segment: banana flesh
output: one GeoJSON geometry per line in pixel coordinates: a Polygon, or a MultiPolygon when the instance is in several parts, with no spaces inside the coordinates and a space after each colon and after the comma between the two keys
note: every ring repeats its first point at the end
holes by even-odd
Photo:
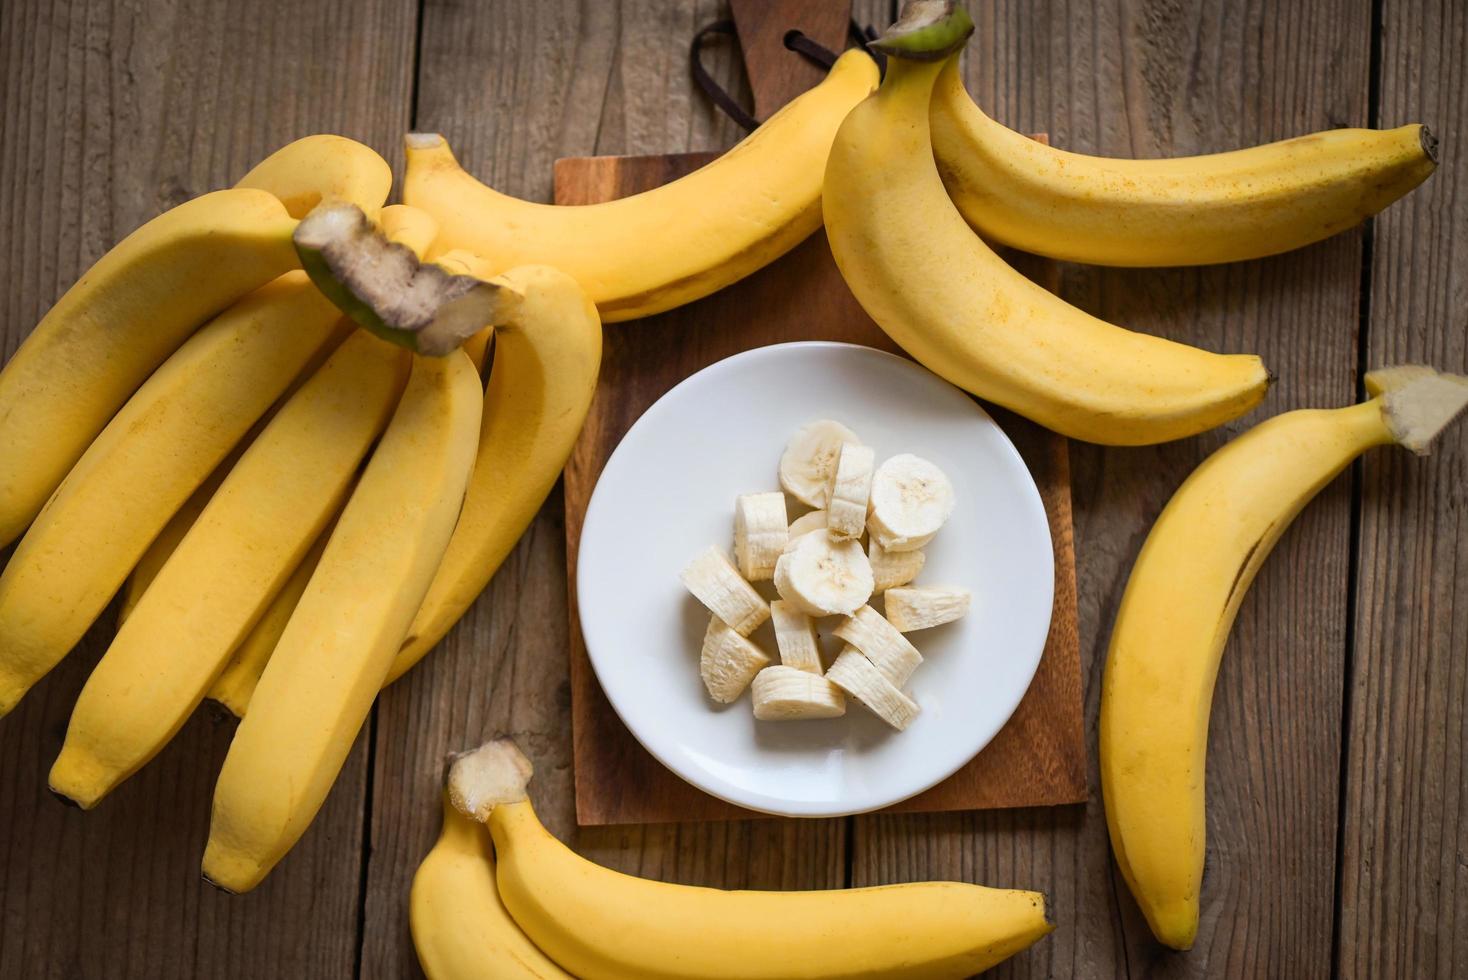
{"type": "Polygon", "coordinates": [[[868,542],[868,556],[874,579],[874,592],[883,593],[911,582],[921,571],[925,564],[925,555],[920,549],[889,553],[873,535],[868,542]]]}
{"type": "Polygon", "coordinates": [[[862,653],[890,684],[899,689],[904,686],[923,659],[919,652],[896,627],[869,605],[864,605],[847,618],[833,631],[834,635],[862,653]]]}
{"type": "Polygon", "coordinates": [[[792,101],[722,157],[686,177],[650,191],[602,204],[562,207],[526,202],[494,191],[463,171],[443,137],[436,134],[412,134],[407,138],[404,202],[432,213],[443,225],[440,246],[446,249],[468,249],[483,256],[496,272],[524,264],[547,263],[567,272],[593,300],[606,323],[638,318],[679,306],[723,288],[784,254],[820,226],[821,175],[832,138],[845,113],[877,85],[876,64],[864,52],[850,51],[840,56],[825,81],[792,101]]]}
{"type": "Polygon", "coordinates": [[[711,545],[692,560],[681,572],[680,578],[684,585],[717,619],[721,620],[741,636],[747,636],[769,618],[769,605],[740,574],[723,550],[711,545]]]}
{"type": "Polygon", "coordinates": [[[806,423],[793,434],[782,454],[778,467],[778,474],[782,488],[798,500],[814,508],[822,509],[826,507],[830,486],[843,445],[860,445],[860,438],[844,424],[834,420],[822,419],[806,423]]]}
{"type": "Polygon", "coordinates": [[[706,632],[700,655],[700,675],[710,698],[719,703],[731,703],[738,699],[760,670],[770,664],[770,657],[754,643],[731,628],[717,616],[712,616],[706,632]]]}
{"type": "Polygon", "coordinates": [[[857,649],[848,645],[837,657],[826,673],[826,678],[849,696],[855,699],[895,729],[904,730],[920,712],[919,706],[905,694],[877,667],[857,649]]]}
{"type": "Polygon", "coordinates": [[[1369,373],[1366,387],[1379,393],[1369,401],[1343,409],[1291,411],[1263,422],[1214,453],[1184,482],[1160,514],[1135,563],[1116,618],[1104,675],[1100,719],[1101,775],[1108,827],[1119,868],[1158,940],[1175,949],[1190,948],[1197,932],[1206,829],[1204,802],[1207,731],[1215,679],[1233,622],[1251,582],[1282,534],[1305,505],[1358,455],[1375,446],[1396,443],[1419,451],[1468,404],[1468,379],[1440,375],[1423,367],[1369,373]]]}
{"type": "Polygon", "coordinates": [[[734,527],[734,550],[740,574],[748,581],[770,580],[773,576],[775,565],[787,542],[789,533],[784,493],[776,492],[742,495],[736,499],[734,527]]]}
{"type": "Polygon", "coordinates": [[[842,446],[827,494],[826,509],[829,534],[839,539],[858,539],[866,529],[868,505],[872,487],[876,452],[870,447],[847,443],[842,446]]]}
{"type": "Polygon", "coordinates": [[[812,510],[790,522],[788,529],[788,539],[787,543],[807,533],[818,530],[826,530],[828,526],[828,520],[827,513],[823,510],[812,510]]]}
{"type": "Polygon", "coordinates": [[[858,541],[835,539],[826,533],[808,533],[794,540],[776,563],[774,581],[779,595],[810,616],[848,615],[867,602],[873,592],[874,581],[869,562],[858,541]]]}
{"type": "Polygon", "coordinates": [[[770,602],[771,618],[782,665],[819,675],[823,670],[815,621],[791,602],[782,599],[770,602]]]}
{"type": "Polygon", "coordinates": [[[1276,254],[1310,244],[1360,224],[1423,182],[1436,168],[1436,141],[1425,126],[1409,125],[1390,130],[1336,129],[1234,152],[1170,159],[1132,160],[1088,156],[1047,147],[1005,127],[983,113],[965,91],[956,57],[939,73],[931,108],[932,148],[947,192],[968,223],[990,240],[1061,260],[1113,266],[1170,266],[1230,262],[1276,254]]]}
{"type": "Polygon", "coordinates": [[[971,591],[959,587],[924,586],[890,589],[883,595],[887,622],[903,633],[931,628],[958,620],[968,613],[971,602],[971,591]]]}
{"type": "Polygon", "coordinates": [[[754,717],[762,721],[778,721],[820,719],[838,717],[845,714],[845,699],[840,689],[818,674],[783,665],[765,667],[754,677],[751,685],[754,717]]]}

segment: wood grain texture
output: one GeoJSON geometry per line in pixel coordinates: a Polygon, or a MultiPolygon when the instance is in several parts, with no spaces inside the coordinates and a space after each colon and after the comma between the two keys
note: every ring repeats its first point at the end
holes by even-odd
{"type": "MultiPolygon", "coordinates": [[[[1041,888],[1051,894],[1060,928],[1044,942],[996,971],[1003,976],[1316,976],[1329,971],[1350,524],[1350,481],[1345,478],[1326,491],[1283,540],[1244,604],[1218,682],[1208,766],[1209,847],[1199,942],[1187,955],[1164,954],[1152,939],[1111,862],[1094,761],[1089,772],[1094,797],[1085,810],[859,818],[854,832],[854,885],[950,875],[997,885],[1041,888]]],[[[969,5],[978,26],[966,57],[965,80],[978,102],[1016,130],[1048,129],[1055,145],[1080,151],[1143,157],[1223,150],[1367,119],[1368,6],[1344,1],[1297,5],[1256,4],[1238,0],[997,0],[969,5]]],[[[1110,321],[1217,350],[1260,352],[1279,379],[1264,408],[1220,431],[1158,448],[1108,449],[1072,444],[1072,459],[1088,748],[1093,761],[1101,672],[1116,605],[1146,531],[1172,491],[1213,448],[1266,415],[1302,405],[1341,405],[1353,398],[1361,234],[1353,232],[1282,258],[1203,270],[1123,271],[1067,267],[1061,295],[1110,321]]]]}
{"type": "MultiPolygon", "coordinates": [[[[233,181],[275,147],[309,132],[336,131],[390,151],[407,123],[416,6],[407,0],[299,5],[273,1],[244,7],[213,0],[58,4],[22,0],[0,4],[0,208],[14,232],[0,249],[2,356],[9,356],[54,299],[115,241],[158,212],[233,181]]],[[[77,692],[112,633],[111,612],[0,728],[0,977],[347,976],[356,958],[366,751],[359,741],[323,811],[301,843],[260,889],[245,897],[228,897],[204,885],[197,871],[207,833],[213,783],[235,726],[204,709],[157,759],[90,814],[62,807],[44,788],[77,692]]]]}
{"type": "Polygon", "coordinates": [[[841,0],[729,0],[736,29],[746,76],[752,95],[754,117],[762,122],[798,93],[812,87],[824,78],[825,70],[803,57],[794,56],[784,43],[787,32],[797,30],[829,50],[840,52],[846,45],[851,15],[850,4],[841,0]]]}
{"type": "MultiPolygon", "coordinates": [[[[1461,977],[1468,973],[1468,624],[1468,428],[1461,420],[1425,460],[1385,450],[1363,459],[1360,499],[1360,573],[1357,585],[1340,887],[1339,966],[1342,977],[1461,977]]],[[[1375,220],[1365,364],[1369,367],[1416,361],[1468,375],[1468,161],[1462,139],[1468,131],[1468,74],[1461,55],[1468,38],[1468,10],[1461,4],[1390,0],[1383,5],[1379,125],[1425,122],[1444,136],[1441,168],[1425,185],[1375,220]]]]}

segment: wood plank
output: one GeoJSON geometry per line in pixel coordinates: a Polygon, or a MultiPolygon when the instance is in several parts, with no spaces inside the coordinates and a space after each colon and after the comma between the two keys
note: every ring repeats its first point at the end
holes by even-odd
{"type": "MultiPolygon", "coordinates": [[[[1382,450],[1362,463],[1360,534],[1341,871],[1338,961],[1342,977],[1450,977],[1468,974],[1468,712],[1468,431],[1460,422],[1427,460],[1382,450]]],[[[1468,130],[1467,75],[1460,52],[1468,42],[1468,12],[1461,4],[1390,0],[1382,6],[1379,126],[1390,127],[1421,120],[1446,137],[1440,170],[1420,189],[1376,220],[1370,277],[1370,309],[1365,362],[1371,367],[1414,360],[1468,375],[1465,305],[1468,294],[1468,160],[1461,150],[1461,135],[1468,130]]]]}
{"type": "MultiPolygon", "coordinates": [[[[409,0],[370,0],[309,6],[274,1],[245,7],[218,1],[62,4],[20,0],[0,5],[0,105],[0,208],[17,232],[0,245],[0,276],[8,285],[3,303],[3,354],[8,356],[54,299],[118,238],[163,209],[231,182],[276,146],[312,131],[339,131],[391,152],[407,122],[416,5],[409,0]]],[[[355,963],[366,752],[359,742],[326,806],[300,845],[256,893],[232,898],[204,885],[198,873],[214,780],[234,726],[202,711],[159,758],[90,815],[64,808],[45,792],[46,773],[59,748],[74,697],[111,633],[110,613],[78,649],[0,725],[0,977],[128,976],[171,977],[347,976],[355,963]]]]}
{"type": "MultiPolygon", "coordinates": [[[[853,884],[946,876],[1047,890],[1060,925],[1052,937],[997,972],[1008,976],[1313,976],[1329,971],[1351,489],[1347,478],[1327,490],[1283,540],[1244,604],[1218,683],[1209,760],[1209,852],[1199,944],[1187,955],[1164,954],[1152,939],[1111,863],[1094,760],[1090,772],[1093,800],[1085,809],[857,819],[853,884]]],[[[1296,6],[1191,0],[999,0],[969,5],[978,25],[966,62],[966,81],[980,104],[1017,130],[1048,130],[1057,147],[1117,155],[1150,156],[1224,150],[1338,125],[1366,123],[1369,6],[1338,0],[1296,6]]],[[[1280,379],[1263,409],[1221,431],[1162,447],[1120,451],[1073,445],[1072,456],[1088,742],[1093,761],[1100,678],[1109,631],[1127,574],[1151,521],[1186,474],[1225,439],[1267,415],[1302,405],[1340,405],[1352,399],[1362,235],[1357,231],[1281,258],[1207,270],[1127,271],[1068,268],[1062,295],[1108,320],[1218,350],[1260,352],[1280,379]]]]}

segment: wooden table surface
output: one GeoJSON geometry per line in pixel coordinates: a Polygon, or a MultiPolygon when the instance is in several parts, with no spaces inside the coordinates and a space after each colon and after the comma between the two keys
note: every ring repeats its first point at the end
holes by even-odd
{"type": "MultiPolygon", "coordinates": [[[[1328,488],[1285,537],[1242,608],[1218,684],[1209,760],[1209,852],[1198,946],[1186,956],[1159,951],[1112,866],[1100,803],[1051,810],[575,830],[570,787],[563,522],[557,493],[472,613],[430,659],[382,697],[315,826],[260,890],[240,898],[212,891],[198,876],[213,781],[234,725],[202,710],[159,758],[90,815],[62,807],[44,789],[72,702],[110,632],[110,617],[0,725],[0,978],[417,976],[406,920],[407,883],[437,831],[440,758],[495,731],[513,732],[538,763],[535,798],[551,829],[600,862],[648,877],[731,887],[830,887],[942,877],[1046,889],[1059,929],[999,972],[1025,976],[1450,977],[1468,972],[1468,426],[1456,429],[1429,460],[1377,451],[1328,488]]],[[[0,269],[3,354],[11,353],[49,304],[116,239],[161,210],[232,181],[273,148],[306,132],[335,131],[369,142],[400,167],[400,134],[412,128],[444,131],[471,170],[509,193],[548,200],[555,157],[723,148],[739,135],[690,85],[686,44],[697,27],[726,14],[718,2],[390,0],[232,4],[224,0],[8,0],[0,5],[0,269]]],[[[1443,166],[1428,184],[1366,228],[1280,258],[1200,271],[1065,270],[1065,295],[1104,318],[1213,349],[1260,352],[1280,378],[1264,409],[1213,434],[1147,449],[1072,448],[1082,643],[1093,795],[1095,722],[1105,644],[1128,570],[1151,521],[1182,478],[1215,447],[1268,413],[1354,401],[1363,367],[1411,359],[1468,372],[1468,68],[1468,7],[1458,0],[976,0],[966,79],[978,100],[1008,124],[1080,151],[1147,156],[1222,150],[1336,126],[1428,122],[1442,135],[1443,166]]],[[[862,20],[886,21],[890,4],[862,0],[862,20]]],[[[714,55],[718,75],[737,85],[734,55],[714,55]]]]}

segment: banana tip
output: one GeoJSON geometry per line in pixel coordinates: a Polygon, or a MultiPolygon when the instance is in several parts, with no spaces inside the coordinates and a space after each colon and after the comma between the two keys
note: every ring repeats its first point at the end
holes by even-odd
{"type": "Polygon", "coordinates": [[[1428,125],[1423,124],[1420,128],[1419,137],[1424,154],[1435,165],[1439,163],[1439,140],[1428,125]]]}
{"type": "Polygon", "coordinates": [[[405,135],[404,144],[406,148],[419,150],[435,148],[445,143],[444,137],[440,133],[426,132],[410,132],[405,135]]]}

